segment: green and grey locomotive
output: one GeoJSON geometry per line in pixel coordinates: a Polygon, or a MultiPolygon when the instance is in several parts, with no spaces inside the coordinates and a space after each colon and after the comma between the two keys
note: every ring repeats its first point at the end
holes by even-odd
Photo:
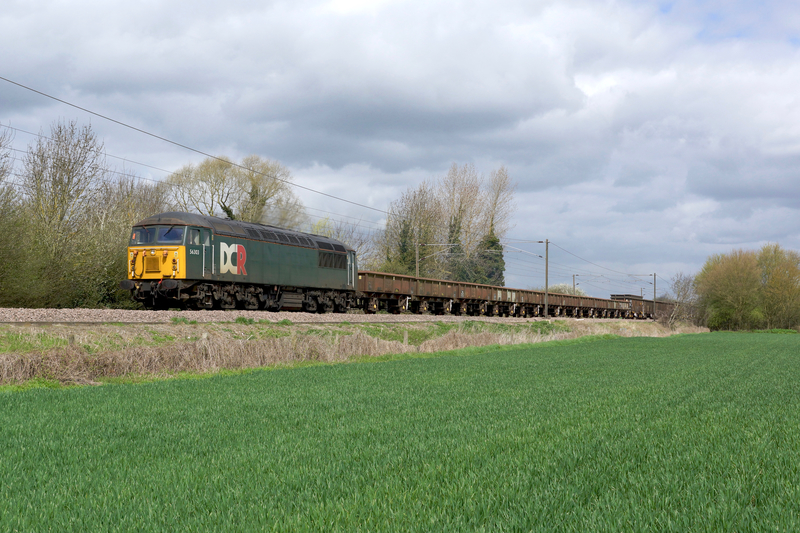
{"type": "Polygon", "coordinates": [[[134,299],[153,309],[176,307],[194,309],[302,310],[309,312],[344,312],[354,304],[357,270],[356,251],[335,239],[264,225],[180,212],[169,212],[148,217],[134,225],[128,248],[128,266],[127,279],[121,282],[121,288],[130,290],[134,299]]]}

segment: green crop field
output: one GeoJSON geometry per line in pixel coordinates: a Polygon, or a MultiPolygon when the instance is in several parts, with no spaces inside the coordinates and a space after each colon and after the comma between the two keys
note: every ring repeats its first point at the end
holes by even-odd
{"type": "Polygon", "coordinates": [[[226,530],[407,531],[752,531],[796,531],[800,522],[800,335],[721,333],[664,338],[618,338],[474,350],[434,357],[270,370],[209,378],[54,390],[40,389],[0,393],[0,531],[226,530]]]}

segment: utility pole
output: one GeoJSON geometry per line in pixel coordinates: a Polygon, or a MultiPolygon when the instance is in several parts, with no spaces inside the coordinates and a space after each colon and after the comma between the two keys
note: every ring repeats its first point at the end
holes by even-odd
{"type": "Polygon", "coordinates": [[[653,297],[653,317],[655,320],[656,312],[656,273],[654,273],[653,276],[653,284],[654,288],[653,297]]]}
{"type": "Polygon", "coordinates": [[[415,243],[415,254],[416,274],[416,278],[419,278],[419,243],[415,243]]]}
{"type": "Polygon", "coordinates": [[[545,281],[545,317],[549,319],[549,305],[548,301],[549,291],[549,239],[545,239],[546,249],[546,253],[545,258],[546,262],[545,281]]]}
{"type": "Polygon", "coordinates": [[[576,276],[578,276],[577,274],[573,274],[573,295],[577,294],[576,293],[576,284],[575,280],[576,276]]]}

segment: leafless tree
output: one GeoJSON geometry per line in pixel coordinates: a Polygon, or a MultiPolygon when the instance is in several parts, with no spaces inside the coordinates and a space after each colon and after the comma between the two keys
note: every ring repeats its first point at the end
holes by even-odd
{"type": "Polygon", "coordinates": [[[0,130],[0,185],[7,177],[11,171],[13,163],[13,159],[11,155],[11,147],[13,139],[13,135],[10,130],[5,128],[0,130]]]}
{"type": "Polygon", "coordinates": [[[433,183],[425,181],[416,188],[407,190],[400,198],[390,204],[385,230],[375,234],[375,257],[371,258],[377,268],[402,274],[411,274],[415,272],[416,247],[419,246],[419,257],[420,275],[426,277],[437,277],[441,269],[438,263],[436,255],[442,249],[433,245],[442,242],[442,232],[447,230],[442,222],[444,218],[441,199],[437,194],[433,183]]]}
{"type": "Polygon", "coordinates": [[[514,207],[513,196],[514,186],[504,166],[493,171],[488,180],[470,164],[460,166],[454,163],[443,177],[437,180],[425,181],[415,188],[411,188],[390,206],[385,232],[376,235],[375,248],[380,270],[402,273],[415,273],[416,253],[415,245],[419,245],[420,276],[448,278],[461,274],[467,276],[474,270],[473,259],[488,237],[501,239],[508,230],[514,207]]]}
{"type": "Polygon", "coordinates": [[[166,178],[165,183],[169,184],[169,189],[172,195],[171,201],[182,211],[193,212],[208,216],[232,216],[232,206],[236,205],[240,199],[241,189],[236,178],[236,174],[229,158],[222,156],[217,158],[208,158],[196,165],[192,164],[186,165],[166,178]]]}
{"type": "Polygon", "coordinates": [[[369,249],[372,245],[372,235],[359,230],[358,222],[354,224],[339,220],[331,220],[328,216],[319,220],[311,226],[310,233],[336,239],[346,244],[355,250],[359,259],[364,258],[364,264],[368,264],[369,249]]]}
{"type": "Polygon", "coordinates": [[[54,253],[80,230],[96,201],[99,186],[107,177],[109,172],[103,150],[103,144],[89,126],[79,127],[75,121],[67,122],[60,121],[52,126],[49,138],[42,135],[29,147],[24,159],[24,169],[21,180],[26,206],[31,220],[44,244],[54,253]]]}
{"type": "Polygon", "coordinates": [[[298,228],[305,220],[305,213],[301,202],[291,189],[292,176],[289,170],[279,162],[252,155],[235,164],[228,157],[208,158],[198,165],[188,164],[169,176],[166,181],[170,186],[173,201],[180,210],[212,216],[223,216],[244,221],[266,223],[281,227],[298,228]]]}
{"type": "Polygon", "coordinates": [[[3,128],[0,132],[0,212],[8,216],[9,211],[15,207],[17,196],[15,187],[7,182],[7,178],[12,173],[14,159],[11,154],[11,148],[13,136],[10,130],[3,128]]]}
{"type": "Polygon", "coordinates": [[[441,242],[449,242],[450,238],[457,240],[466,259],[475,251],[477,244],[487,232],[482,220],[489,200],[483,189],[484,180],[472,164],[466,164],[460,167],[454,163],[446,175],[437,182],[437,190],[443,210],[442,214],[446,220],[441,221],[446,224],[446,233],[439,236],[447,238],[441,242]]]}
{"type": "MultiPolygon", "coordinates": [[[[560,284],[548,285],[548,293],[559,294],[571,295],[580,296],[588,296],[588,294],[582,289],[578,287],[574,288],[571,284],[565,283],[558,283],[560,284]]],[[[545,290],[545,286],[531,288],[530,290],[542,292],[546,291],[545,290]]]]}
{"type": "Polygon", "coordinates": [[[678,323],[696,323],[698,319],[697,310],[697,295],[695,291],[695,277],[679,272],[671,279],[672,299],[673,306],[668,318],[668,324],[670,328],[674,328],[678,323]]]}
{"type": "Polygon", "coordinates": [[[115,179],[104,182],[100,185],[97,196],[97,201],[86,222],[84,231],[79,234],[80,243],[72,257],[75,267],[84,274],[74,284],[83,285],[81,291],[84,295],[84,304],[94,305],[111,300],[117,291],[119,280],[125,276],[127,260],[126,250],[131,228],[136,222],[154,214],[170,210],[169,197],[166,185],[161,183],[153,184],[139,179],[131,173],[122,170],[115,179]]]}
{"type": "Polygon", "coordinates": [[[284,227],[297,229],[305,222],[306,218],[302,204],[293,191],[291,185],[293,178],[288,168],[276,161],[252,155],[243,159],[235,171],[240,192],[240,198],[235,208],[238,219],[253,222],[259,222],[284,227]]]}
{"type": "Polygon", "coordinates": [[[482,231],[484,235],[493,230],[498,237],[503,236],[511,229],[511,218],[516,208],[514,198],[515,184],[511,179],[505,166],[501,167],[491,173],[486,193],[487,197],[482,219],[482,231]]]}

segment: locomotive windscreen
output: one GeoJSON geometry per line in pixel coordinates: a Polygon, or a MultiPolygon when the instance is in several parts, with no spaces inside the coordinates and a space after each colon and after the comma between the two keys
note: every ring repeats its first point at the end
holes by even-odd
{"type": "Polygon", "coordinates": [[[131,246],[155,244],[182,244],[185,226],[148,226],[146,227],[134,227],[129,244],[131,246]]]}

